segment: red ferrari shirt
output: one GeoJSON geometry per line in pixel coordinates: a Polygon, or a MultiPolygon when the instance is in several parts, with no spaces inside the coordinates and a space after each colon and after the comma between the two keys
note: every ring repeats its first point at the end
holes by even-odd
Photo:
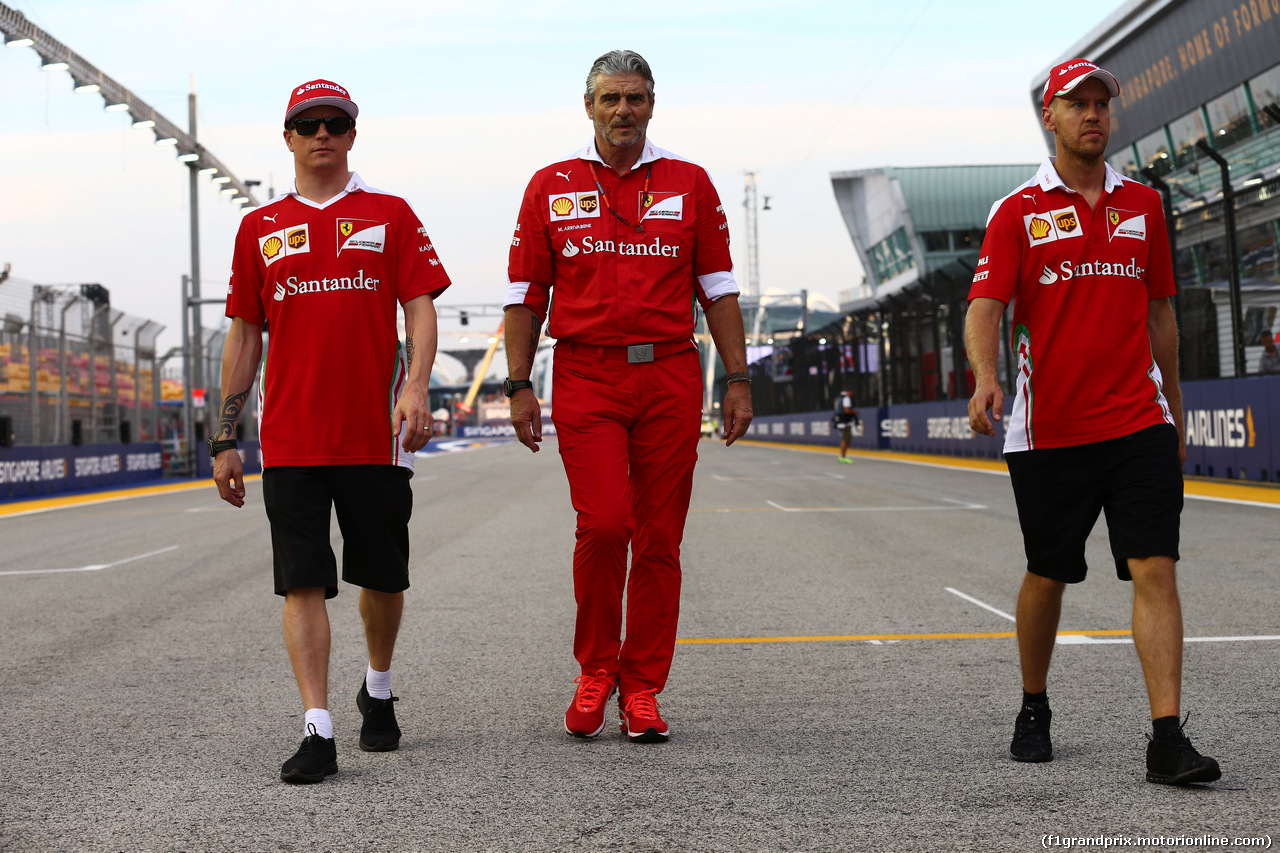
{"type": "Polygon", "coordinates": [[[692,335],[695,323],[694,298],[704,307],[721,296],[739,293],[732,272],[727,223],[721,202],[705,170],[646,141],[643,156],[628,173],[619,177],[600,157],[593,142],[570,157],[536,172],[526,189],[509,256],[509,284],[503,305],[524,304],[545,320],[550,309],[549,335],[591,345],[626,345],[677,340],[692,335]]]}
{"type": "Polygon", "coordinates": [[[257,325],[268,324],[269,346],[260,377],[261,440],[264,466],[351,464],[398,464],[412,469],[412,454],[405,454],[391,431],[391,413],[406,376],[397,325],[397,305],[423,295],[438,296],[450,283],[423,225],[404,199],[369,187],[354,172],[344,192],[320,205],[298,196],[295,188],[243,216],[236,240],[225,314],[257,325]]]}
{"type": "Polygon", "coordinates": [[[1017,360],[1016,395],[1005,415],[1005,452],[1080,445],[1123,436],[1159,423],[1173,423],[1146,330],[1148,301],[1171,296],[1176,292],[1160,195],[1147,186],[1124,178],[1107,165],[1104,192],[1093,210],[1079,194],[1065,186],[1049,157],[1033,178],[993,205],[969,298],[988,297],[1014,304],[1012,347],[1017,360]]]}

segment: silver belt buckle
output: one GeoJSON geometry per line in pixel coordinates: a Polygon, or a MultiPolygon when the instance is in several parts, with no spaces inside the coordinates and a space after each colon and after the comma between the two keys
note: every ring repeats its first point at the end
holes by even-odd
{"type": "Polygon", "coordinates": [[[627,361],[632,364],[641,363],[645,363],[654,361],[654,344],[641,344],[627,346],[627,361]]]}

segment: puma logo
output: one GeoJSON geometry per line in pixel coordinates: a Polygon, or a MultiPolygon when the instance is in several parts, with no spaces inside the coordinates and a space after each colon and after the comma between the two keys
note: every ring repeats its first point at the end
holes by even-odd
{"type": "Polygon", "coordinates": [[[275,225],[278,214],[275,215],[269,216],[263,215],[263,219],[267,221],[271,221],[275,225]]]}
{"type": "Polygon", "coordinates": [[[1034,205],[1036,201],[1034,194],[1023,193],[1021,197],[1031,200],[1034,205]]]}
{"type": "Polygon", "coordinates": [[[558,172],[557,170],[556,175],[562,177],[567,181],[569,181],[571,172],[558,172]]]}

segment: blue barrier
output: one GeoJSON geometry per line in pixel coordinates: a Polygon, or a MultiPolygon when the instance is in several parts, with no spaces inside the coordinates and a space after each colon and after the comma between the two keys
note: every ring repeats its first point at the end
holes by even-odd
{"type": "Polygon", "coordinates": [[[17,498],[99,488],[106,486],[156,479],[162,476],[162,446],[157,443],[28,446],[0,449],[0,499],[17,498]]]}
{"type": "MultiPolygon", "coordinates": [[[[460,438],[515,438],[516,434],[514,426],[507,424],[463,425],[456,426],[455,437],[460,438]]],[[[542,423],[543,435],[556,435],[555,426],[545,418],[542,423]]]]}
{"type": "MultiPolygon", "coordinates": [[[[1186,427],[1187,461],[1184,471],[1190,475],[1272,482],[1280,482],[1280,375],[1184,383],[1182,387],[1186,427]]],[[[975,457],[1002,458],[1004,422],[996,422],[996,438],[974,435],[968,426],[967,403],[964,399],[861,409],[863,432],[853,436],[851,447],[975,457]]],[[[756,417],[745,437],[757,440],[830,446],[839,446],[839,431],[831,423],[830,411],[756,417]]]]}
{"type": "MultiPolygon", "coordinates": [[[[257,474],[262,472],[261,442],[255,441],[240,441],[238,445],[238,451],[241,457],[243,466],[243,474],[257,474]]],[[[209,455],[207,446],[202,444],[196,448],[197,470],[197,476],[203,478],[213,478],[213,460],[209,455]]]]}

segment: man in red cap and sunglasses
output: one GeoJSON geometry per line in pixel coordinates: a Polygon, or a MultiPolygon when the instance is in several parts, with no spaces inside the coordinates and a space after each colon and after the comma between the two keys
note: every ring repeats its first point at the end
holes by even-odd
{"type": "Polygon", "coordinates": [[[427,390],[438,341],[434,300],[450,283],[422,224],[404,199],[370,187],[348,167],[358,109],[346,89],[331,81],[315,80],[294,89],[285,114],[284,142],[294,156],[295,182],[287,192],[245,213],[237,235],[225,314],[233,319],[224,348],[220,420],[210,445],[219,496],[239,508],[245,501],[242,461],[236,447],[236,428],[263,355],[263,330],[269,330],[269,353],[259,383],[264,503],[271,529],[276,594],[283,596],[285,641],[305,710],[304,739],[296,754],[282,765],[283,782],[314,783],[337,771],[335,742],[327,695],[330,630],[325,601],[338,593],[337,563],[330,545],[330,514],[335,508],[343,538],[342,580],[360,587],[359,609],[364,623],[370,664],[355,701],[363,719],[358,745],[365,751],[394,751],[400,738],[390,687],[390,666],[408,584],[408,527],[414,454],[428,443],[433,429],[427,390]],[[400,345],[396,306],[403,308],[405,341],[400,345]]]}
{"type": "Polygon", "coordinates": [[[1005,426],[1005,451],[1028,562],[1017,604],[1016,621],[1024,693],[1009,753],[1015,761],[1042,762],[1053,759],[1046,685],[1065,586],[1085,579],[1085,541],[1104,510],[1117,577],[1133,583],[1133,639],[1145,676],[1153,728],[1146,759],[1148,781],[1166,784],[1209,783],[1221,777],[1217,761],[1196,752],[1179,725],[1183,628],[1176,579],[1185,451],[1177,356],[1177,330],[1169,299],[1176,291],[1160,196],[1151,188],[1120,176],[1104,159],[1110,128],[1110,101],[1120,93],[1116,77],[1085,59],[1074,59],[1054,67],[1043,91],[1042,123],[1055,139],[1056,157],[1046,158],[1035,176],[993,205],[969,297],[965,338],[977,385],[968,412],[973,431],[994,436],[993,422],[1004,417],[1004,396],[997,374],[1000,319],[1013,301],[1012,348],[1017,361],[1016,393],[1005,426]]]}

